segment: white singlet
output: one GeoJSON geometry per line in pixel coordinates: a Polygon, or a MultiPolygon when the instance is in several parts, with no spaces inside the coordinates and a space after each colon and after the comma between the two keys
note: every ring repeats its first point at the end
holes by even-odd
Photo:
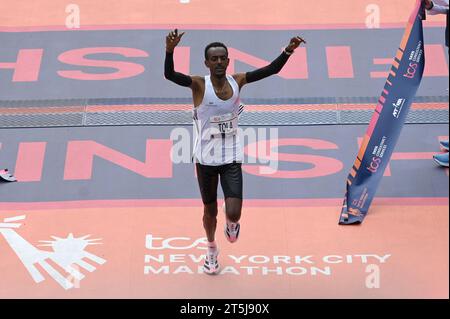
{"type": "Polygon", "coordinates": [[[243,150],[240,141],[238,131],[238,119],[243,110],[244,106],[240,104],[239,88],[237,83],[231,75],[225,75],[233,90],[233,94],[231,98],[227,100],[223,100],[218,97],[215,92],[211,81],[210,76],[205,76],[205,91],[202,103],[193,110],[194,134],[193,162],[203,164],[201,165],[219,166],[235,162],[239,163],[243,163],[243,150]]]}

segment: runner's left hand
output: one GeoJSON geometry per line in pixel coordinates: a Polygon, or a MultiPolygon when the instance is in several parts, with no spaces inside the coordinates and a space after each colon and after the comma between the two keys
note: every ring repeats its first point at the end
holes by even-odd
{"type": "Polygon", "coordinates": [[[302,44],[300,43],[305,43],[306,45],[306,41],[302,38],[298,36],[291,38],[289,45],[286,47],[286,51],[291,52],[292,52],[302,44]]]}

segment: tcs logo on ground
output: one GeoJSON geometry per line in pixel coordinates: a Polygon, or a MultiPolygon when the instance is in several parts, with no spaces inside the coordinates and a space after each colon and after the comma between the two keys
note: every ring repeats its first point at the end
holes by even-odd
{"type": "Polygon", "coordinates": [[[171,237],[165,239],[161,237],[156,237],[151,234],[146,235],[145,247],[150,250],[162,250],[166,249],[179,250],[187,250],[195,248],[200,249],[207,250],[207,239],[205,238],[192,239],[188,237],[171,237]]]}

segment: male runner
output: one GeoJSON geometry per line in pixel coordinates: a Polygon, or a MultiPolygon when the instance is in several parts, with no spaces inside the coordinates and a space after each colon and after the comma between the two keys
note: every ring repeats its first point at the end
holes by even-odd
{"type": "Polygon", "coordinates": [[[195,143],[194,141],[193,160],[196,165],[199,186],[204,206],[203,225],[206,232],[208,243],[208,251],[205,259],[204,270],[207,274],[217,274],[219,269],[217,258],[219,252],[215,240],[215,234],[217,222],[217,191],[219,176],[225,199],[224,208],[226,218],[225,235],[229,242],[234,242],[238,239],[240,228],[239,220],[241,216],[243,192],[243,185],[241,165],[243,161],[243,150],[237,132],[239,115],[243,110],[243,106],[240,102],[240,91],[244,85],[260,80],[277,73],[283,68],[289,57],[300,44],[305,41],[299,37],[294,37],[280,55],[270,64],[262,68],[250,72],[227,75],[226,71],[229,64],[228,49],[223,43],[215,42],[205,47],[205,65],[210,69],[210,76],[190,76],[174,71],[173,52],[184,34],[175,29],[166,36],[165,78],[183,87],[189,87],[192,91],[194,107],[193,112],[195,143]]]}

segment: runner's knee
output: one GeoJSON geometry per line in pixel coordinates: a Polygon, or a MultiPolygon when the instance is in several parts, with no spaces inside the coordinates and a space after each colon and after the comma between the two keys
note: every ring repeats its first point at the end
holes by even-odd
{"type": "Polygon", "coordinates": [[[207,204],[204,204],[204,215],[207,217],[216,217],[218,213],[217,205],[217,201],[207,204]]]}

